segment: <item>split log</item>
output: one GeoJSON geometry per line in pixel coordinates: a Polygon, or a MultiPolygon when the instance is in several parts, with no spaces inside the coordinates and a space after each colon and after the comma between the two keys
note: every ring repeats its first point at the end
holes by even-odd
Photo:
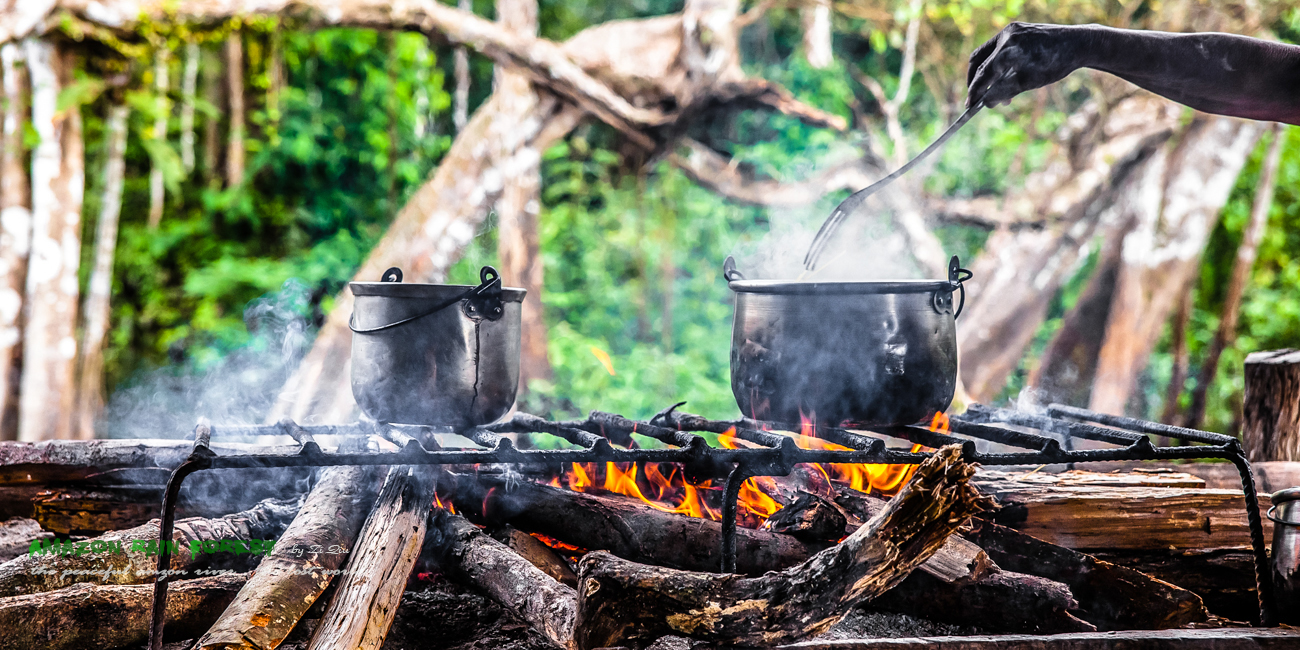
{"type": "MultiPolygon", "coordinates": [[[[1007,481],[982,483],[980,489],[996,497],[1001,507],[991,518],[995,522],[1048,542],[1076,550],[1151,550],[1239,547],[1251,545],[1242,491],[1204,489],[1078,486],[1044,487],[1007,481]]],[[[1270,538],[1272,525],[1266,518],[1264,525],[1266,538],[1270,538]]],[[[1266,510],[1266,496],[1260,500],[1266,510]]]]}
{"type": "Polygon", "coordinates": [[[195,647],[207,649],[230,648],[269,650],[279,645],[306,611],[328,586],[347,556],[374,498],[373,474],[368,467],[333,467],[325,470],[271,554],[261,562],[256,573],[240,590],[238,596],[195,647]]]}
{"type": "Polygon", "coordinates": [[[624,646],[642,649],[664,635],[682,635],[724,644],[767,645],[806,638],[825,631],[855,605],[874,598],[897,584],[941,547],[946,539],[972,515],[985,509],[987,501],[968,482],[975,469],[962,460],[959,446],[942,447],[919,467],[911,480],[881,514],[840,543],[795,567],[756,578],[688,572],[633,563],[603,552],[588,553],[579,566],[579,615],[575,635],[579,648],[624,646]]]}
{"type": "Polygon", "coordinates": [[[422,547],[435,483],[433,472],[428,466],[400,466],[391,469],[377,500],[365,523],[347,564],[346,570],[321,621],[314,631],[309,647],[313,650],[335,648],[378,648],[383,645],[411,571],[422,547]]]}
{"type": "Polygon", "coordinates": [[[1243,441],[1250,461],[1300,461],[1300,350],[1291,349],[1251,353],[1245,361],[1245,392],[1243,408],[1243,441]]]}
{"type": "MultiPolygon", "coordinates": [[[[141,644],[148,638],[153,590],[151,585],[79,585],[55,591],[0,599],[0,650],[55,650],[93,648],[115,648],[141,644]]],[[[248,577],[244,574],[233,573],[194,579],[172,581],[166,611],[167,618],[166,639],[172,641],[190,639],[202,633],[233,600],[248,577]]]]}
{"type": "MultiPolygon", "coordinates": [[[[62,488],[36,491],[27,503],[28,508],[24,511],[20,501],[12,514],[29,517],[38,521],[46,530],[65,535],[96,535],[103,532],[133,527],[160,516],[162,493],[162,487],[127,487],[108,486],[94,489],[62,488]]],[[[17,488],[19,501],[29,489],[17,488]]]]}
{"type": "Polygon", "coordinates": [[[1158,580],[1138,571],[1106,562],[1085,554],[1048,543],[999,525],[977,521],[972,532],[965,536],[980,546],[1003,568],[1049,578],[1066,584],[1079,604],[1078,616],[1104,630],[1149,629],[1169,629],[1207,620],[1208,614],[1201,599],[1195,594],[1183,588],[1158,580]]]}
{"type": "Polygon", "coordinates": [[[436,509],[431,516],[430,526],[431,536],[437,535],[432,546],[441,550],[441,565],[449,572],[466,578],[518,615],[553,642],[566,649],[600,647],[589,645],[576,645],[574,635],[578,597],[573,589],[558,582],[501,543],[492,539],[462,517],[436,509]]]}
{"type": "MultiPolygon", "coordinates": [[[[23,554],[0,565],[0,597],[22,595],[60,589],[79,582],[98,584],[139,584],[152,581],[157,569],[157,544],[160,522],[156,519],[135,528],[113,532],[77,544],[82,553],[61,554],[58,548],[23,548],[23,554]],[[118,544],[121,550],[104,550],[118,544]],[[132,545],[138,540],[149,545],[132,545]]],[[[249,510],[216,519],[192,518],[176,521],[173,537],[181,551],[172,555],[170,569],[182,575],[211,566],[214,561],[257,558],[262,554],[237,553],[228,544],[217,547],[217,555],[204,552],[191,554],[191,542],[273,540],[278,538],[297,511],[296,503],[268,500],[249,510]]]]}
{"type": "Polygon", "coordinates": [[[0,562],[7,562],[12,559],[27,553],[32,543],[52,538],[53,534],[43,530],[35,520],[15,517],[0,523],[0,562]]]}
{"type": "Polygon", "coordinates": [[[1234,621],[1253,621],[1258,618],[1259,608],[1256,587],[1253,555],[1248,548],[1238,549],[1202,549],[1178,551],[1099,551],[1094,554],[1098,559],[1135,570],[1163,581],[1180,586],[1198,595],[1212,614],[1234,621]]]}
{"type": "MultiPolygon", "coordinates": [[[[1008,481],[1030,485],[1066,487],[1078,486],[1187,488],[1201,489],[1207,487],[1205,479],[1191,473],[1141,465],[1130,471],[1088,471],[1076,469],[1053,473],[1039,471],[1017,472],[980,469],[973,481],[978,489],[986,485],[995,491],[1001,483],[1008,481]]],[[[1190,464],[1179,467],[1192,467],[1190,464]]]]}
{"type": "Polygon", "coordinates": [[[576,589],[577,577],[568,563],[549,546],[530,534],[509,526],[492,531],[491,536],[505,545],[558,582],[576,589]]]}
{"type": "Polygon", "coordinates": [[[1293,629],[1228,628],[1154,631],[1100,632],[1046,636],[1024,635],[946,637],[917,637],[890,639],[869,639],[821,642],[817,641],[781,646],[778,650],[930,650],[937,648],[944,650],[1128,650],[1136,648],[1156,649],[1203,650],[1290,648],[1300,644],[1300,633],[1293,629]]]}
{"type": "MultiPolygon", "coordinates": [[[[1074,466],[1078,469],[1097,471],[1113,471],[1119,469],[1131,472],[1140,472],[1168,471],[1185,473],[1204,481],[1203,486],[1185,486],[1242,491],[1240,474],[1234,465],[1226,461],[1210,462],[1176,463],[1141,461],[1100,463],[1079,463],[1074,466]]],[[[1300,461],[1251,462],[1252,472],[1256,481],[1257,490],[1262,493],[1270,493],[1300,484],[1300,461]]]]}

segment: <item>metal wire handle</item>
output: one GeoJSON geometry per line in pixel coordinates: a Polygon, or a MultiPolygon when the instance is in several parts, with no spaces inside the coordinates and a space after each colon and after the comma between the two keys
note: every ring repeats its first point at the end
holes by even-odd
{"type": "MultiPolygon", "coordinates": [[[[355,333],[372,333],[387,330],[423,318],[464,300],[487,295],[494,291],[499,295],[501,282],[497,270],[490,266],[483,266],[480,272],[480,284],[464,291],[452,298],[436,304],[431,308],[419,314],[374,328],[358,329],[354,323],[355,311],[349,318],[348,326],[355,333]]],[[[385,272],[382,282],[401,282],[402,276],[400,269],[394,267],[385,272]]],[[[491,320],[495,320],[500,317],[500,310],[498,306],[497,313],[483,316],[491,320]]]]}

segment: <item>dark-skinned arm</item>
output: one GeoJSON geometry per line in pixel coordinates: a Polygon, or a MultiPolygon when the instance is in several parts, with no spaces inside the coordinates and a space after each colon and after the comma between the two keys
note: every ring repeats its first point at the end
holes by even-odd
{"type": "Polygon", "coordinates": [[[1300,125],[1300,47],[1224,33],[1199,33],[1187,34],[1117,29],[1094,25],[1067,26],[1013,23],[972,53],[968,75],[968,106],[980,101],[991,106],[1005,103],[1017,94],[1055,82],[1079,68],[1092,68],[1112,74],[1150,91],[1193,108],[1210,113],[1300,125]]]}

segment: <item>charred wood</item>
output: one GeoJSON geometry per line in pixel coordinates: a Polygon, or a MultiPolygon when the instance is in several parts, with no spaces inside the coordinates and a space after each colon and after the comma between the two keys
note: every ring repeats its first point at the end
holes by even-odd
{"type": "Polygon", "coordinates": [[[974,626],[990,632],[1054,634],[1097,630],[1093,625],[1075,616],[1078,604],[1067,585],[1049,579],[995,568],[976,580],[949,585],[922,571],[914,571],[897,587],[890,590],[869,604],[869,608],[927,617],[938,622],[974,626]]]}
{"type": "Polygon", "coordinates": [[[445,571],[466,579],[523,619],[557,645],[572,650],[582,646],[575,645],[574,630],[578,598],[574,589],[560,583],[503,544],[491,538],[462,517],[436,509],[430,517],[430,537],[436,536],[433,546],[440,549],[440,562],[445,571]]]}
{"type": "Polygon", "coordinates": [[[791,503],[770,516],[764,524],[764,528],[774,532],[787,534],[806,542],[835,542],[844,537],[848,523],[845,515],[836,507],[820,497],[807,493],[802,493],[791,503]]]}
{"type": "Polygon", "coordinates": [[[1186,589],[1196,594],[1202,599],[1207,610],[1217,616],[1236,621],[1254,621],[1259,614],[1253,558],[1249,548],[1229,548],[1225,549],[1206,549],[1154,551],[1099,551],[1094,555],[1101,560],[1132,569],[1186,589]]]}
{"type": "Polygon", "coordinates": [[[590,553],[581,561],[579,575],[579,616],[575,634],[579,648],[620,647],[644,648],[663,635],[677,635],[740,646],[767,645],[807,638],[823,632],[857,604],[874,598],[897,584],[941,547],[946,539],[971,516],[986,507],[986,500],[968,482],[975,469],[961,460],[959,446],[943,447],[917,469],[916,474],[880,515],[835,546],[794,567],[757,578],[689,572],[632,563],[603,552],[590,553]]]}
{"type": "Polygon", "coordinates": [[[1243,442],[1250,461],[1300,461],[1300,349],[1257,352],[1248,355],[1245,364],[1245,392],[1243,408],[1243,442]]]}
{"type": "MultiPolygon", "coordinates": [[[[0,599],[0,650],[53,650],[95,648],[114,648],[144,643],[148,635],[153,589],[151,585],[78,585],[55,591],[0,599]]],[[[166,640],[191,639],[201,634],[234,599],[247,577],[243,574],[232,573],[194,579],[173,581],[170,586],[167,610],[166,640]]]]}
{"type": "MultiPolygon", "coordinates": [[[[138,527],[109,533],[93,539],[76,542],[29,544],[19,556],[0,565],[0,596],[14,596],[60,589],[79,582],[98,584],[137,584],[151,582],[157,570],[157,543],[160,522],[156,519],[138,527]]],[[[248,542],[260,541],[277,539],[298,510],[292,502],[266,501],[252,509],[217,519],[192,518],[176,521],[173,539],[180,548],[172,557],[170,569],[185,577],[196,570],[211,568],[212,562],[237,558],[248,564],[247,560],[261,557],[248,542]],[[193,553],[191,544],[209,542],[208,548],[216,552],[193,553]]],[[[254,567],[241,566],[245,571],[254,567]]]]}
{"type": "Polygon", "coordinates": [[[239,595],[198,643],[197,648],[248,648],[268,650],[279,645],[306,611],[332,581],[351,549],[374,497],[374,477],[369,468],[353,467],[327,468],[271,553],[261,562],[256,573],[240,590],[239,595]]]}
{"type": "Polygon", "coordinates": [[[491,536],[511,549],[558,582],[576,589],[577,577],[571,566],[550,547],[530,534],[509,526],[505,526],[492,531],[491,536]]]}

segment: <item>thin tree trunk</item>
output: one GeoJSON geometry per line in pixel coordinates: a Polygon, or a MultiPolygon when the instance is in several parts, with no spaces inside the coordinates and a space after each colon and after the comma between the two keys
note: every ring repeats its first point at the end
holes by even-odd
{"type": "Polygon", "coordinates": [[[184,170],[188,174],[195,169],[194,132],[195,104],[199,67],[201,55],[201,49],[197,42],[191,41],[186,44],[184,65],[181,88],[182,98],[182,105],[180,111],[180,154],[184,170]]]}
{"type": "MultiPolygon", "coordinates": [[[[527,292],[523,304],[519,387],[521,392],[527,390],[530,380],[551,378],[551,370],[547,350],[547,333],[543,313],[542,295],[544,276],[539,237],[540,187],[540,151],[535,151],[529,157],[516,157],[517,167],[503,177],[504,188],[497,204],[498,224],[498,254],[503,282],[524,288],[527,292]]],[[[497,65],[495,94],[512,113],[526,114],[536,109],[539,99],[527,75],[497,65]]],[[[536,0],[496,0],[497,20],[513,32],[536,35],[538,8],[536,0]]]]}
{"type": "Polygon", "coordinates": [[[827,68],[833,64],[832,42],[831,7],[830,0],[815,0],[811,4],[801,9],[803,25],[803,43],[804,55],[810,66],[819,69],[827,68]]]}
{"type": "Polygon", "coordinates": [[[103,406],[103,346],[109,326],[112,274],[124,181],[124,176],[128,107],[123,104],[110,107],[106,125],[107,137],[106,158],[101,208],[96,228],[95,255],[84,307],[80,373],[76,413],[79,437],[87,440],[95,437],[94,423],[103,406]]]}
{"type": "MultiPolygon", "coordinates": [[[[455,82],[453,120],[456,133],[460,133],[468,123],[468,100],[470,81],[468,50],[463,46],[457,46],[454,51],[454,68],[455,82]]],[[[472,0],[458,0],[458,7],[461,11],[472,12],[472,0]]]]}
{"type": "MultiPolygon", "coordinates": [[[[203,169],[205,181],[210,184],[217,181],[220,171],[220,119],[207,115],[204,119],[203,148],[203,169]]],[[[203,91],[205,99],[214,107],[223,106],[224,65],[225,57],[213,54],[208,60],[209,65],[203,66],[203,91]]],[[[200,56],[204,55],[200,47],[200,56]]]]}
{"type": "Polygon", "coordinates": [[[18,44],[8,43],[0,47],[0,60],[4,98],[3,127],[0,156],[0,401],[0,440],[16,440],[18,431],[18,406],[22,359],[22,316],[27,268],[31,239],[31,219],[28,178],[25,168],[22,125],[28,102],[26,76],[17,64],[23,53],[18,44]]]}
{"type": "MultiPolygon", "coordinates": [[[[155,54],[153,70],[155,90],[157,94],[155,107],[156,113],[151,138],[161,146],[166,146],[169,105],[167,94],[169,87],[169,51],[161,47],[155,54]]],[[[160,159],[156,158],[151,161],[150,181],[150,201],[148,217],[148,227],[152,230],[160,226],[165,200],[164,175],[160,159]]]]}
{"type": "Polygon", "coordinates": [[[76,352],[75,327],[78,299],[78,269],[80,257],[80,210],[85,181],[80,110],[68,110],[59,117],[57,101],[60,88],[72,79],[72,57],[39,40],[29,40],[24,43],[32,86],[32,123],[41,140],[32,154],[32,249],[26,286],[27,300],[20,407],[19,440],[27,441],[71,437],[76,352]]]}
{"type": "Polygon", "coordinates": [[[1237,251],[1218,328],[1212,341],[1192,395],[1184,426],[1198,428],[1204,416],[1209,386],[1214,381],[1221,353],[1235,341],[1237,324],[1244,291],[1248,283],[1267,224],[1270,209],[1272,205],[1285,134],[1280,125],[1275,123],[1270,129],[1273,138],[1262,166],[1250,217],[1237,251]]]}
{"type": "Polygon", "coordinates": [[[1187,335],[1193,305],[1191,290],[1185,290],[1179,302],[1178,309],[1171,326],[1171,330],[1173,366],[1169,383],[1167,387],[1161,421],[1168,424],[1177,424],[1179,406],[1178,402],[1186,381],[1189,359],[1187,335]]]}
{"type": "Polygon", "coordinates": [[[226,181],[228,187],[235,187],[242,183],[245,168],[244,149],[245,126],[244,121],[244,81],[242,35],[240,31],[235,31],[226,39],[225,50],[229,112],[228,140],[226,154],[226,181]]]}
{"type": "Polygon", "coordinates": [[[1199,263],[1201,253],[1237,176],[1263,130],[1262,125],[1216,116],[1195,121],[1174,151],[1152,159],[1141,190],[1142,204],[1135,212],[1138,219],[1135,229],[1125,238],[1123,258],[1089,406],[1094,411],[1122,414],[1150,351],[1179,296],[1184,292],[1199,263]]]}

